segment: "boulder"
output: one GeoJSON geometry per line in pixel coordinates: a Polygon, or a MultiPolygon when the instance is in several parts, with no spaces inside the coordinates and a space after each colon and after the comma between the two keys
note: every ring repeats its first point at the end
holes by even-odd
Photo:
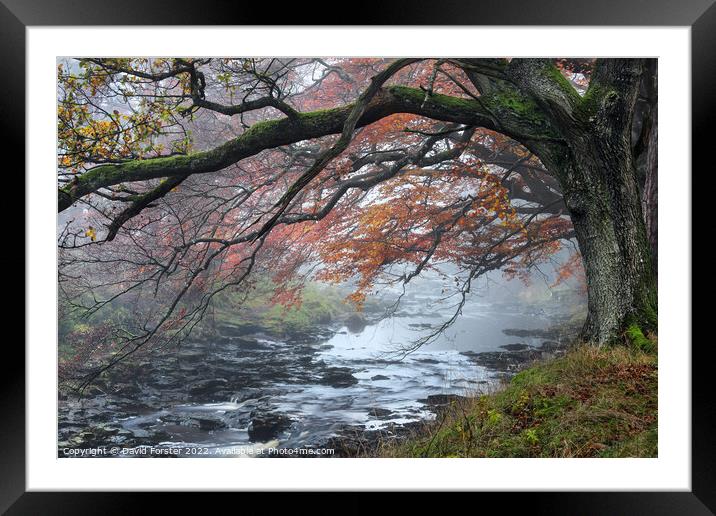
{"type": "Polygon", "coordinates": [[[377,407],[375,408],[371,408],[368,413],[370,416],[375,417],[379,419],[385,419],[390,418],[394,414],[393,410],[377,407]]]}
{"type": "Polygon", "coordinates": [[[225,378],[214,378],[212,379],[206,379],[193,382],[187,386],[189,394],[194,395],[201,395],[210,394],[226,386],[228,382],[225,378]]]}
{"type": "Polygon", "coordinates": [[[466,397],[454,394],[437,394],[435,395],[429,395],[426,399],[418,400],[425,403],[431,407],[436,407],[447,406],[455,402],[462,402],[468,399],[466,397]]]}
{"type": "Polygon", "coordinates": [[[351,386],[358,383],[358,379],[353,376],[351,369],[343,367],[331,367],[324,370],[322,378],[319,381],[321,384],[339,388],[351,386]]]}
{"type": "Polygon", "coordinates": [[[250,442],[264,442],[275,438],[281,433],[289,428],[293,422],[291,418],[282,414],[266,413],[260,414],[253,414],[248,427],[248,434],[250,442]]]}
{"type": "Polygon", "coordinates": [[[221,428],[225,428],[226,426],[225,422],[218,418],[211,417],[205,416],[207,417],[192,417],[192,420],[198,423],[200,430],[211,431],[221,428]]]}
{"type": "Polygon", "coordinates": [[[513,344],[508,344],[500,346],[500,348],[510,351],[521,351],[529,348],[529,346],[523,343],[515,343],[513,344]]]}

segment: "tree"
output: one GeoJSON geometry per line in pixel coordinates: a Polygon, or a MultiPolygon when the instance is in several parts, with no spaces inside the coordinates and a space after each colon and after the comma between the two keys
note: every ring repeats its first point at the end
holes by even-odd
{"type": "Polygon", "coordinates": [[[154,284],[153,297],[163,303],[163,310],[151,308],[152,322],[126,338],[129,352],[168,329],[189,330],[197,323],[218,291],[250,283],[250,272],[263,265],[286,292],[292,292],[293,279],[311,258],[321,258],[321,277],[338,280],[359,274],[358,303],[379,277],[398,263],[413,265],[391,279],[405,283],[437,261],[454,261],[466,272],[459,292],[463,301],[473,278],[500,267],[516,273],[552,256],[568,239],[576,238],[586,275],[589,311],[581,338],[597,344],[620,340],[629,325],[655,331],[657,302],[655,271],[641,198],[656,193],[646,180],[655,169],[655,103],[639,95],[655,81],[655,64],[643,59],[558,60],[542,59],[404,59],[393,61],[362,59],[84,59],[59,65],[59,211],[69,213],[60,234],[62,291],[70,301],[83,306],[91,292],[91,312],[154,284]],[[90,286],[89,275],[104,279],[90,286]],[[196,305],[181,308],[193,295],[196,305]]]}

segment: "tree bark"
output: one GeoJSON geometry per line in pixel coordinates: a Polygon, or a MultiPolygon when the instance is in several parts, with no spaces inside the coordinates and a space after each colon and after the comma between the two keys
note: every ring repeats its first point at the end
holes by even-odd
{"type": "Polygon", "coordinates": [[[582,340],[598,344],[621,340],[633,330],[655,330],[657,325],[657,290],[648,235],[642,209],[641,195],[631,146],[631,125],[642,66],[641,60],[608,60],[598,66],[588,92],[574,110],[563,104],[561,109],[553,108],[560,116],[551,118],[567,145],[551,145],[541,155],[549,170],[557,175],[563,188],[564,199],[571,217],[586,273],[588,292],[588,314],[582,334],[582,340]]]}
{"type": "Polygon", "coordinates": [[[563,183],[566,204],[569,210],[586,273],[588,292],[588,314],[582,334],[583,340],[599,344],[617,340],[631,325],[637,325],[641,331],[656,329],[656,284],[651,264],[651,252],[641,208],[641,202],[630,152],[603,152],[605,142],[595,137],[589,147],[575,157],[563,183]]]}
{"type": "Polygon", "coordinates": [[[642,196],[642,209],[646,225],[646,229],[651,249],[654,274],[658,274],[657,262],[658,258],[658,201],[657,197],[658,187],[658,89],[657,85],[658,73],[656,59],[648,60],[644,70],[640,94],[642,102],[637,105],[637,116],[639,120],[635,122],[632,134],[634,141],[634,153],[637,165],[637,173],[642,196]]]}
{"type": "Polygon", "coordinates": [[[658,131],[658,107],[655,103],[652,113],[652,125],[649,135],[649,139],[646,161],[646,175],[643,194],[642,197],[646,227],[652,254],[652,261],[655,274],[658,274],[658,201],[657,197],[658,189],[658,149],[657,145],[658,131]]]}

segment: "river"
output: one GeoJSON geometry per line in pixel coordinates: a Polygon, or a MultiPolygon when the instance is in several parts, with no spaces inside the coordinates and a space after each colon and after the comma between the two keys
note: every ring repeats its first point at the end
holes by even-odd
{"type": "Polygon", "coordinates": [[[179,349],[146,356],[142,361],[115,372],[111,380],[92,388],[81,400],[62,395],[59,403],[58,456],[74,456],[68,450],[107,446],[126,456],[147,456],[136,452],[150,446],[151,455],[249,457],[271,450],[322,449],[353,435],[391,438],[407,428],[435,417],[435,406],[450,399],[444,395],[470,395],[491,390],[523,359],[536,358],[543,343],[554,349],[561,337],[549,334],[548,327],[557,321],[564,308],[557,305],[547,313],[544,308],[528,311],[523,304],[488,301],[477,297],[468,301],[460,318],[433,342],[400,359],[395,353],[452,315],[450,306],[435,306],[429,293],[405,296],[393,317],[369,321],[365,326],[338,322],[322,326],[310,335],[278,340],[259,333],[234,335],[228,330],[212,342],[196,341],[185,344],[179,349]]]}

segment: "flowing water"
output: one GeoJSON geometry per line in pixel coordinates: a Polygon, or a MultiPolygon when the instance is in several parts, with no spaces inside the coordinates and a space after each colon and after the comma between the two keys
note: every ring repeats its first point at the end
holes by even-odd
{"type": "Polygon", "coordinates": [[[505,372],[480,364],[474,357],[482,352],[504,352],[507,345],[535,350],[545,339],[539,336],[509,336],[502,331],[511,328],[543,331],[554,319],[542,310],[526,314],[524,305],[488,303],[477,298],[466,303],[461,317],[432,343],[398,360],[395,353],[450,317],[451,308],[431,305],[431,296],[414,295],[404,298],[395,316],[357,327],[352,324],[327,326],[309,338],[285,341],[258,335],[227,335],[213,343],[199,342],[189,344],[170,357],[148,360],[134,380],[119,384],[118,392],[107,389],[79,402],[68,400],[60,402],[60,456],[67,456],[66,449],[94,445],[117,445],[127,453],[148,446],[185,456],[252,456],[262,449],[291,449],[322,446],[348,429],[385,432],[388,436],[404,425],[436,417],[428,402],[429,396],[483,392],[491,389],[505,372]]]}

